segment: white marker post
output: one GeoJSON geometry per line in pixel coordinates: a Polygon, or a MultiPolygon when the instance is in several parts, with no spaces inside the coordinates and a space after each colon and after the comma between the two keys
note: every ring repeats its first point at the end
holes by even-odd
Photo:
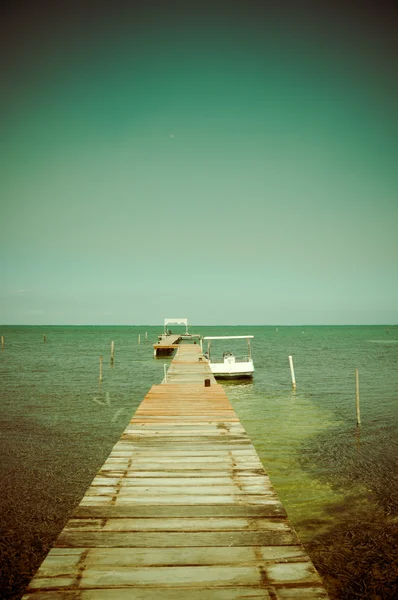
{"type": "Polygon", "coordinates": [[[140,344],[140,333],[138,336],[138,344],[140,344]]]}
{"type": "Polygon", "coordinates": [[[359,384],[359,373],[358,369],[355,369],[356,385],[356,406],[357,426],[361,425],[360,408],[359,384]]]}
{"type": "Polygon", "coordinates": [[[292,356],[289,356],[290,372],[291,370],[292,385],[294,391],[296,388],[296,384],[294,371],[293,362],[292,356]]]}
{"type": "Polygon", "coordinates": [[[164,383],[167,383],[167,366],[168,365],[164,364],[164,383]]]}

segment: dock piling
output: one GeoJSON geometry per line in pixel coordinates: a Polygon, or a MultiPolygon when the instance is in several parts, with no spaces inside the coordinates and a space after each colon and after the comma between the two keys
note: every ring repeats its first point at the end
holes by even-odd
{"type": "Polygon", "coordinates": [[[44,334],[43,337],[43,343],[46,343],[46,334],[44,334]]]}
{"type": "Polygon", "coordinates": [[[4,336],[1,336],[1,342],[2,350],[4,350],[4,336]]]}
{"type": "Polygon", "coordinates": [[[359,372],[357,368],[355,369],[356,387],[356,409],[357,425],[361,425],[360,409],[360,405],[359,384],[359,372]]]}
{"type": "Polygon", "coordinates": [[[101,383],[103,378],[102,369],[102,364],[103,358],[104,357],[100,356],[100,369],[99,380],[101,383]]]}
{"type": "Polygon", "coordinates": [[[114,362],[114,341],[112,341],[111,344],[111,356],[110,363],[111,361],[111,366],[113,366],[114,362]]]}
{"type": "Polygon", "coordinates": [[[140,344],[140,333],[138,336],[138,344],[140,344]]]}

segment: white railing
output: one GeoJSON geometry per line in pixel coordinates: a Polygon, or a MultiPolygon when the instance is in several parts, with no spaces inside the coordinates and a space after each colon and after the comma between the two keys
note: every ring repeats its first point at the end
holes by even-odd
{"type": "MultiPolygon", "coordinates": [[[[207,360],[212,363],[224,363],[224,359],[229,357],[217,356],[211,355],[209,359],[207,360]]],[[[240,356],[242,357],[235,356],[235,363],[241,363],[252,362],[252,358],[247,355],[245,356],[240,356]]]]}

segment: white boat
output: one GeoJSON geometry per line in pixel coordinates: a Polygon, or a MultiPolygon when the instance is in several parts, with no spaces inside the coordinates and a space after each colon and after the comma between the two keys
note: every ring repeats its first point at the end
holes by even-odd
{"type": "Polygon", "coordinates": [[[218,336],[204,337],[204,340],[207,340],[208,344],[204,356],[208,362],[213,375],[217,378],[243,378],[252,377],[254,372],[254,367],[251,352],[250,341],[254,336],[250,335],[248,336],[218,336]],[[222,355],[222,357],[218,357],[211,352],[211,342],[214,340],[237,340],[239,339],[243,339],[247,340],[247,355],[239,357],[227,350],[222,355]]]}

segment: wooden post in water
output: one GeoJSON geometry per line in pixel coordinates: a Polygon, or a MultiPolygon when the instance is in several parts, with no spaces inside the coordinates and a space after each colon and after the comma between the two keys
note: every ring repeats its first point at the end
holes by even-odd
{"type": "Polygon", "coordinates": [[[1,342],[2,350],[4,350],[4,336],[1,336],[1,342]]]}
{"type": "Polygon", "coordinates": [[[356,407],[357,425],[361,425],[360,408],[359,384],[359,372],[357,368],[355,369],[356,387],[356,407]]]}
{"type": "Polygon", "coordinates": [[[104,357],[100,356],[100,371],[99,380],[101,383],[103,378],[102,373],[102,362],[103,358],[104,357]]]}
{"type": "Polygon", "coordinates": [[[289,356],[290,372],[291,370],[292,385],[294,391],[296,388],[296,384],[294,371],[293,362],[292,356],[289,356]]]}
{"type": "Polygon", "coordinates": [[[114,341],[112,341],[111,344],[111,366],[113,366],[114,362],[114,341]]]}
{"type": "Polygon", "coordinates": [[[46,343],[46,334],[44,334],[43,337],[43,342],[46,343]]]}
{"type": "Polygon", "coordinates": [[[145,335],[145,340],[147,343],[148,339],[148,332],[146,332],[145,335]]]}
{"type": "Polygon", "coordinates": [[[140,333],[138,336],[138,344],[140,344],[140,333]]]}

